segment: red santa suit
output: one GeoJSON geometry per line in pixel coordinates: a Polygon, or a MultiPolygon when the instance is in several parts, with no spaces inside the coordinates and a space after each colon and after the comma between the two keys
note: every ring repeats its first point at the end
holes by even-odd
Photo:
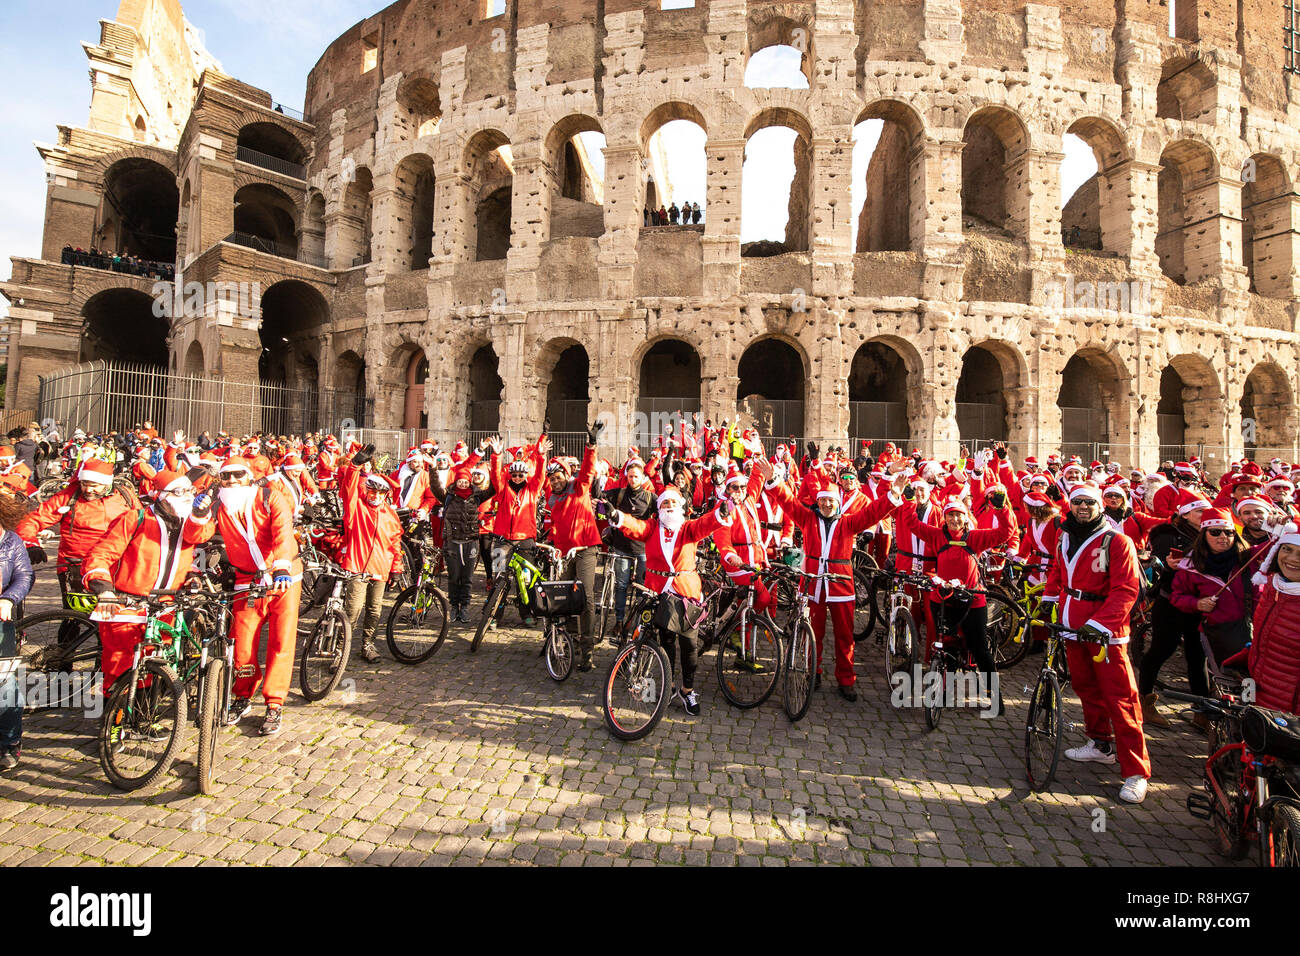
{"type": "Polygon", "coordinates": [[[1066,642],[1071,681],[1082,702],[1087,736],[1096,741],[1113,741],[1123,776],[1150,776],[1151,768],[1142,728],[1142,715],[1138,690],[1126,650],[1129,637],[1129,615],[1139,593],[1139,572],[1135,548],[1129,536],[1114,531],[1103,519],[1099,527],[1082,542],[1074,541],[1063,526],[1048,575],[1045,601],[1060,601],[1058,619],[1064,626],[1077,629],[1090,625],[1108,635],[1108,653],[1105,661],[1094,661],[1095,645],[1071,639],[1066,642]]]}
{"type": "MultiPolygon", "coordinates": [[[[770,594],[753,572],[743,569],[741,564],[763,569],[768,563],[764,544],[764,533],[757,506],[763,483],[762,476],[756,469],[747,481],[746,497],[736,508],[730,523],[719,530],[713,539],[726,566],[726,574],[738,586],[754,586],[754,607],[759,610],[766,609],[771,604],[770,594]]],[[[740,474],[727,479],[727,487],[746,480],[740,474]]]]}
{"type": "Polygon", "coordinates": [[[807,574],[833,573],[847,575],[847,580],[804,578],[800,590],[810,596],[809,608],[818,651],[818,675],[821,673],[827,611],[832,615],[835,643],[835,676],[841,687],[851,687],[855,684],[853,619],[855,588],[852,578],[852,553],[856,535],[892,513],[901,500],[885,496],[848,515],[839,515],[828,521],[814,508],[799,504],[785,488],[779,485],[769,485],[767,489],[790,514],[793,521],[802,530],[804,550],[803,570],[807,574]]]}
{"type": "MultiPolygon", "coordinates": [[[[287,591],[266,595],[257,600],[235,600],[231,632],[234,643],[234,697],[250,699],[260,686],[268,708],[280,708],[290,685],[301,596],[302,567],[293,528],[293,500],[272,484],[252,485],[243,507],[228,506],[229,495],[220,495],[222,501],[216,508],[215,524],[223,538],[228,559],[236,571],[235,591],[245,590],[251,585],[271,585],[273,575],[289,575],[291,583],[287,591]],[[264,624],[269,624],[265,674],[258,662],[258,640],[264,624]]],[[[248,465],[235,459],[223,466],[223,471],[248,465]]]]}

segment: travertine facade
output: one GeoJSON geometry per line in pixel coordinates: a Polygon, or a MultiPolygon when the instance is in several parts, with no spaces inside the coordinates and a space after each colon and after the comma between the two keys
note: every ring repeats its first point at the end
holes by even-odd
{"type": "Polygon", "coordinates": [[[1283,71],[1283,12],[1275,0],[1178,2],[1176,39],[1166,36],[1167,6],[1145,0],[1081,0],[1061,7],[1010,0],[698,0],[694,9],[661,11],[658,0],[510,0],[506,15],[486,18],[470,4],[406,0],[356,25],[326,49],[309,78],[304,123],[277,112],[268,96],[208,68],[174,151],[61,127],[57,166],[82,196],[52,182],[41,260],[17,259],[5,295],[25,298],[13,404],[34,407],[37,374],[85,356],[78,336],[98,292],[150,283],[56,264],[63,244],[86,245],[103,214],[86,200],[123,158],[149,159],[172,171],[179,200],[176,259],[186,281],[259,282],[264,299],[248,315],[223,302],[173,324],[166,340],[173,369],[240,379],[262,374],[347,388],[363,377],[374,427],[428,426],[443,437],[493,426],[491,353],[498,363],[501,430],[523,435],[559,400],[589,395],[591,407],[629,420],[648,395],[693,398],[719,418],[752,394],[803,399],[801,434],[823,440],[892,437],[947,455],[961,438],[1009,438],[1027,451],[1108,446],[1121,460],[1153,466],[1162,440],[1238,455],[1244,442],[1294,450],[1300,353],[1300,76],[1283,71]],[[796,130],[796,170],[784,253],[762,258],[741,255],[741,170],[747,138],[772,124],[796,130]],[[691,119],[706,130],[707,193],[701,227],[643,229],[650,135],[670,119],[691,119]],[[749,56],[774,43],[802,48],[810,89],[747,89],[742,81],[749,56]],[[883,119],[854,249],[850,183],[854,125],[883,119]],[[1062,210],[1059,171],[1067,132],[1083,138],[1097,156],[1099,174],[1062,210]],[[851,401],[904,403],[906,423],[879,429],[851,421],[851,401]],[[587,130],[605,135],[603,194],[593,190],[589,160],[566,147],[587,130]],[[793,348],[795,375],[784,374],[775,346],[745,372],[746,350],[768,338],[793,348]],[[572,345],[586,350],[588,381],[558,381],[573,374],[572,345]],[[698,358],[665,359],[665,339],[686,343],[698,358]],[[1005,403],[989,424],[957,418],[1005,403]],[[421,406],[417,374],[421,351],[429,364],[421,406]],[[225,239],[256,235],[259,251],[225,239]],[[1160,435],[1163,414],[1182,435],[1160,435]]]}

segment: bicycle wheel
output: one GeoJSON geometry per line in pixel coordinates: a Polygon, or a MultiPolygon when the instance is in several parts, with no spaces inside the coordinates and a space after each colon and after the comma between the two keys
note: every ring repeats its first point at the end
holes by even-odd
{"type": "Polygon", "coordinates": [[[439,588],[431,585],[422,590],[413,585],[399,594],[387,619],[385,626],[387,645],[394,658],[403,664],[416,665],[426,660],[438,651],[446,637],[448,626],[448,601],[439,588]]]}
{"type": "Polygon", "coordinates": [[[764,615],[755,614],[750,617],[747,635],[742,639],[740,618],[737,619],[720,641],[716,658],[718,682],[723,696],[733,705],[741,709],[753,708],[765,702],[774,690],[781,672],[782,650],[781,641],[774,624],[764,615]]]}
{"type": "Polygon", "coordinates": [[[639,626],[636,635],[615,654],[603,683],[602,704],[605,723],[612,736],[623,741],[639,740],[649,734],[661,720],[666,709],[671,680],[670,667],[666,654],[653,638],[646,641],[636,640],[640,632],[639,626]]]}
{"type": "Polygon", "coordinates": [[[1029,648],[1030,635],[1026,617],[1008,594],[997,588],[990,588],[986,596],[988,645],[997,669],[1001,670],[1015,665],[1024,658],[1029,648]]]}
{"type": "Polygon", "coordinates": [[[1131,635],[1130,643],[1128,649],[1130,662],[1135,673],[1139,668],[1151,635],[1151,622],[1148,620],[1142,624],[1140,628],[1131,635]]]}
{"type": "Polygon", "coordinates": [[[60,477],[50,477],[43,480],[39,483],[36,495],[37,500],[42,503],[65,488],[69,482],[60,477]]]}
{"type": "Polygon", "coordinates": [[[1027,781],[1032,791],[1039,792],[1047,788],[1053,780],[1063,750],[1064,736],[1061,686],[1054,670],[1045,668],[1040,674],[1030,699],[1025,734],[1025,761],[1027,781]]]}
{"type": "Polygon", "coordinates": [[[483,641],[489,627],[504,602],[506,590],[506,581],[504,575],[499,575],[493,583],[491,592],[487,600],[470,647],[471,653],[477,652],[483,641]]]}
{"type": "Polygon", "coordinates": [[[555,682],[562,682],[570,676],[574,665],[574,646],[566,628],[559,624],[552,624],[547,628],[548,632],[545,644],[545,661],[548,674],[555,682]]]}
{"type": "Polygon", "coordinates": [[[129,672],[116,682],[109,697],[100,727],[98,745],[100,763],[110,783],[120,790],[131,791],[151,786],[168,771],[181,745],[186,725],[186,696],[171,668],[157,660],[147,660],[142,665],[133,686],[129,672]],[[134,685],[135,691],[131,712],[127,713],[127,700],[134,685]]]}
{"type": "Polygon", "coordinates": [[[210,794],[214,792],[214,773],[218,758],[218,741],[223,718],[226,676],[226,660],[221,655],[210,659],[201,683],[198,728],[198,749],[197,772],[199,793],[210,794]]]}
{"type": "Polygon", "coordinates": [[[936,650],[932,655],[928,673],[922,689],[922,708],[927,728],[930,732],[937,729],[941,721],[947,684],[946,679],[948,668],[948,655],[946,650],[936,650]]]}
{"type": "Polygon", "coordinates": [[[306,642],[300,663],[300,692],[309,701],[314,702],[322,699],[335,689],[342,677],[351,648],[352,638],[351,625],[341,610],[333,609],[324,612],[313,628],[306,642]]]}
{"type": "Polygon", "coordinates": [[[915,666],[921,659],[920,637],[918,627],[909,610],[900,607],[891,624],[888,625],[884,643],[884,658],[886,683],[892,691],[894,684],[894,675],[901,673],[908,675],[908,680],[913,679],[915,666]]]}
{"type": "Polygon", "coordinates": [[[1245,856],[1248,850],[1246,836],[1240,823],[1245,814],[1245,797],[1243,793],[1244,772],[1240,754],[1235,750],[1230,750],[1211,763],[1207,768],[1207,773],[1211,773],[1227,798],[1227,807],[1222,809],[1211,793],[1213,807],[1212,820],[1220,851],[1229,859],[1238,860],[1245,856]]]}
{"type": "Polygon", "coordinates": [[[1260,842],[1261,856],[1261,865],[1267,867],[1300,867],[1300,811],[1288,804],[1279,803],[1273,805],[1268,814],[1267,824],[1261,821],[1262,838],[1260,842]]]}
{"type": "Polygon", "coordinates": [[[66,610],[55,610],[23,617],[15,625],[19,646],[19,653],[28,671],[59,675],[58,679],[43,682],[47,693],[40,696],[29,695],[24,709],[28,712],[69,707],[85,701],[84,691],[92,685],[101,660],[101,650],[98,627],[86,613],[66,610]]]}
{"type": "Polygon", "coordinates": [[[797,620],[790,642],[784,675],[783,694],[783,706],[787,715],[792,722],[796,722],[806,715],[811,703],[814,679],[816,672],[816,648],[811,627],[807,620],[797,620]]]}
{"type": "MultiPolygon", "coordinates": [[[[874,561],[870,570],[865,566],[855,566],[853,574],[855,589],[855,598],[853,622],[853,630],[855,642],[860,643],[868,638],[874,633],[879,622],[873,586],[874,574],[874,561]]],[[[867,561],[873,560],[868,557],[867,561]]]]}

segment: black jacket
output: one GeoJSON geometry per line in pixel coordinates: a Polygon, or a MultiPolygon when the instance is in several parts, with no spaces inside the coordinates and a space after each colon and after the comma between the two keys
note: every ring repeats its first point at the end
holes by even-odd
{"type": "MultiPolygon", "coordinates": [[[[646,521],[655,513],[655,500],[653,486],[648,477],[643,483],[641,489],[636,491],[625,485],[609,491],[603,496],[616,510],[646,521]]],[[[619,529],[611,527],[608,532],[607,542],[612,550],[625,555],[640,556],[645,554],[645,542],[628,538],[619,529]]]]}
{"type": "Polygon", "coordinates": [[[443,526],[444,546],[448,546],[452,543],[477,541],[479,537],[479,505],[493,496],[494,490],[490,487],[480,490],[471,489],[471,493],[467,497],[462,497],[453,491],[449,493],[442,485],[436,470],[430,469],[429,474],[430,488],[435,497],[443,504],[443,526]]]}

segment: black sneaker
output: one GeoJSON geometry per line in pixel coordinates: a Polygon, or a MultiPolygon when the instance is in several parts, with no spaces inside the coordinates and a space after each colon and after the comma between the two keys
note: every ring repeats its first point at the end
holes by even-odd
{"type": "Polygon", "coordinates": [[[815,675],[813,685],[813,690],[816,691],[820,689],[821,683],[821,674],[819,673],[815,675]]]}
{"type": "Polygon", "coordinates": [[[250,699],[237,697],[233,698],[227,713],[226,726],[232,726],[237,724],[250,707],[251,703],[250,699]]]}
{"type": "Polygon", "coordinates": [[[280,731],[282,722],[282,709],[278,707],[272,708],[268,707],[266,715],[264,718],[259,732],[261,736],[268,736],[276,734],[280,731]]]}
{"type": "Polygon", "coordinates": [[[855,702],[859,699],[857,693],[852,685],[838,685],[838,691],[840,696],[848,702],[855,702]]]}
{"type": "Polygon", "coordinates": [[[16,768],[19,763],[19,759],[21,752],[18,748],[12,747],[2,749],[4,753],[0,753],[0,772],[6,772],[16,768]]]}
{"type": "Polygon", "coordinates": [[[690,716],[698,716],[701,712],[701,708],[697,694],[693,691],[685,692],[678,690],[678,701],[690,716]]]}

